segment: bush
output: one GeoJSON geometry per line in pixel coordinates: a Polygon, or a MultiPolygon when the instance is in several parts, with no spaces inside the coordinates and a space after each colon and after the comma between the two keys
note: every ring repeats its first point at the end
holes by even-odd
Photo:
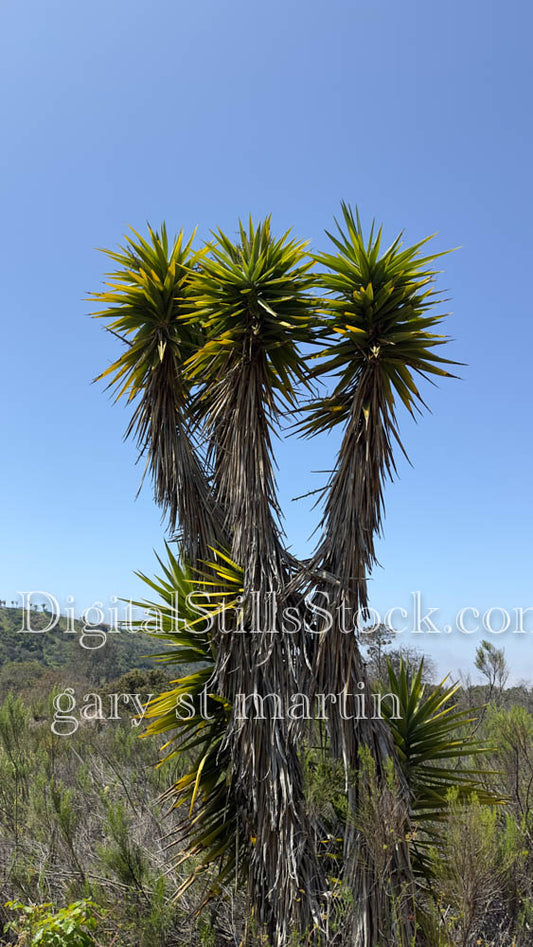
{"type": "Polygon", "coordinates": [[[39,947],[91,947],[95,942],[90,932],[95,930],[97,923],[96,916],[97,904],[88,900],[79,900],[54,913],[54,907],[50,902],[39,905],[25,905],[20,902],[7,902],[5,906],[13,911],[18,912],[18,918],[5,924],[4,931],[18,934],[18,945],[39,945],[39,947]]]}

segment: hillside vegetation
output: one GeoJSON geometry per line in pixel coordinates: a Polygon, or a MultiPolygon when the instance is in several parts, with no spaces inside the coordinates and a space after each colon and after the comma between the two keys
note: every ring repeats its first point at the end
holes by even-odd
{"type": "Polygon", "coordinates": [[[68,630],[67,618],[61,616],[50,630],[45,630],[52,621],[51,613],[37,610],[31,610],[31,626],[35,633],[20,630],[29,626],[21,608],[16,607],[0,607],[0,695],[35,683],[44,678],[48,685],[71,677],[97,684],[116,679],[133,668],[146,669],[155,667],[154,654],[162,650],[160,643],[149,636],[123,630],[117,633],[110,630],[108,625],[100,625],[82,638],[83,624],[78,620],[74,621],[75,634],[68,630]]]}
{"type": "MultiPolygon", "coordinates": [[[[2,943],[115,947],[264,946],[244,888],[221,886],[217,897],[198,913],[206,886],[201,876],[176,903],[174,895],[189,873],[179,862],[180,832],[188,813],[161,804],[157,798],[191,765],[186,753],[159,766],[158,741],[138,739],[144,728],[132,719],[134,708],[120,701],[118,719],[109,719],[110,694],[138,694],[142,700],[169,689],[168,673],[148,658],[144,668],[135,662],[151,643],[146,637],[115,637],[98,651],[84,653],[74,640],[64,645],[60,630],[30,639],[17,633],[20,613],[3,608],[0,713],[0,906],[0,928],[6,927],[2,943]],[[72,687],[75,704],[69,709],[78,726],[68,737],[53,732],[54,698],[67,687],[72,687]],[[81,709],[91,693],[91,712],[85,719],[81,709]]],[[[456,697],[460,710],[478,704],[477,719],[469,727],[489,749],[482,759],[463,762],[481,768],[480,787],[497,801],[493,806],[473,796],[468,802],[456,792],[450,793],[448,813],[437,835],[425,840],[425,876],[431,879],[432,899],[418,893],[425,928],[421,942],[439,947],[482,945],[486,947],[526,947],[531,944],[533,925],[533,691],[525,686],[505,690],[503,678],[487,677],[487,685],[464,685],[456,697]]],[[[306,755],[305,773],[308,810],[335,839],[346,816],[343,772],[313,754],[310,747],[306,755]]],[[[394,796],[369,792],[358,815],[369,844],[385,853],[396,830],[394,796]]],[[[330,944],[345,947],[344,893],[339,892],[338,906],[333,900],[328,921],[330,944]]],[[[419,827],[413,845],[424,841],[424,833],[419,827]]],[[[420,707],[435,690],[428,685],[420,707]]]]}

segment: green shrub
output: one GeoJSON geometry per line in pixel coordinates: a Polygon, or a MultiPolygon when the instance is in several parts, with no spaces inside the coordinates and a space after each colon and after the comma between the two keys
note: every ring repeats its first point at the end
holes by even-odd
{"type": "Polygon", "coordinates": [[[39,945],[39,947],[90,947],[96,943],[90,932],[95,930],[97,925],[96,913],[97,905],[88,899],[71,903],[67,907],[55,911],[51,902],[38,905],[25,905],[20,902],[7,902],[5,906],[13,911],[18,912],[18,917],[5,925],[4,932],[10,931],[18,935],[18,945],[39,945]]]}

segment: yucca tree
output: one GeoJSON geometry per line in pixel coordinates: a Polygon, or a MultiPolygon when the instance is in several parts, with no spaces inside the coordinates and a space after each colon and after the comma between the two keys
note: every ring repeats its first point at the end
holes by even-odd
{"type": "MultiPolygon", "coordinates": [[[[149,242],[134,234],[119,253],[108,253],[118,266],[105,290],[95,294],[108,329],[124,341],[125,350],[103,375],[135,405],[128,432],[136,435],[153,477],[155,498],[167,516],[171,533],[179,526],[179,553],[163,584],[166,591],[195,577],[210,582],[215,614],[228,586],[219,563],[241,576],[240,623],[223,629],[217,616],[201,647],[213,666],[199,677],[219,707],[216,729],[175,726],[200,748],[195,772],[171,790],[177,799],[190,798],[192,845],[204,852],[203,868],[215,852],[228,874],[240,867],[246,874],[257,916],[266,925],[272,944],[285,946],[293,929],[312,930],[320,941],[322,899],[327,896],[323,867],[306,809],[298,750],[303,737],[301,724],[276,715],[267,701],[265,718],[237,719],[234,709],[237,695],[280,695],[283,706],[292,693],[340,693],[365,680],[356,634],[346,634],[336,623],[330,631],[287,633],[280,619],[283,607],[300,608],[304,594],[328,594],[332,609],[341,604],[361,613],[367,607],[367,578],[375,562],[374,542],[381,525],[384,483],[395,470],[394,445],[400,448],[396,404],[398,399],[412,415],[423,403],[413,376],[447,375],[446,361],[434,350],[446,340],[434,331],[442,317],[431,313],[435,302],[433,256],[422,256],[422,244],[402,250],[400,238],[381,253],[381,230],[364,242],[360,220],[343,204],[343,224],[333,239],[335,253],[312,255],[301,241],[272,235],[270,221],[240,227],[235,240],[220,231],[198,252],[181,235],[171,244],[164,229],[149,232],[149,242]],[[342,423],[345,431],[333,474],[325,488],[321,538],[313,558],[301,563],[287,552],[276,491],[272,442],[284,414],[291,419],[302,406],[307,410],[299,429],[309,437],[342,423]],[[254,592],[262,603],[275,593],[278,600],[268,623],[255,628],[254,592]],[[312,387],[327,376],[335,381],[331,395],[318,399],[312,387]],[[228,834],[217,817],[218,804],[225,793],[228,834]],[[321,345],[318,362],[309,361],[310,342],[321,345]],[[236,861],[223,848],[233,832],[236,861]]],[[[365,860],[354,822],[345,836],[346,879],[354,894],[354,927],[348,938],[361,947],[374,947],[380,938],[391,892],[409,889],[413,879],[407,843],[396,851],[390,879],[381,880],[365,860]]],[[[328,724],[330,750],[344,762],[347,775],[357,767],[362,747],[372,754],[378,780],[394,765],[401,785],[402,772],[389,728],[384,721],[348,722],[335,715],[328,724]]],[[[153,706],[152,732],[168,730],[173,721],[170,693],[153,706]]],[[[412,921],[395,917],[389,922],[391,944],[412,943],[412,921]]],[[[189,647],[188,638],[174,638],[178,659],[189,647]]],[[[410,798],[404,781],[406,835],[410,817],[410,798]]],[[[350,790],[350,801],[357,806],[356,790],[350,790]]]]}
{"type": "MultiPolygon", "coordinates": [[[[400,236],[381,253],[382,230],[373,227],[366,242],[359,217],[344,203],[342,223],[337,223],[337,235],[327,233],[337,252],[314,255],[320,270],[316,280],[322,291],[323,332],[328,344],[319,355],[319,365],[311,371],[312,377],[334,379],[333,393],[310,404],[300,430],[309,437],[342,425],[343,435],[335,466],[325,490],[321,537],[310,567],[311,574],[322,576],[318,586],[329,593],[331,603],[348,610],[356,626],[364,618],[368,603],[367,579],[376,562],[374,542],[381,529],[384,485],[395,473],[394,446],[403,451],[397,420],[398,401],[413,417],[424,404],[415,379],[449,375],[449,361],[438,354],[438,349],[447,339],[434,331],[444,317],[431,311],[438,298],[434,288],[436,254],[423,256],[421,252],[427,240],[403,250],[400,236]]],[[[359,683],[368,684],[355,635],[347,635],[338,624],[320,638],[314,657],[310,686],[336,693],[353,690],[359,683]]],[[[383,886],[368,864],[362,872],[357,835],[348,834],[345,841],[346,871],[360,909],[355,911],[355,942],[369,945],[380,940],[380,922],[390,903],[388,886],[383,886]]],[[[341,719],[328,729],[333,753],[345,761],[346,768],[357,768],[361,747],[368,747],[375,762],[377,778],[384,778],[387,761],[395,756],[389,732],[381,720],[361,721],[357,727],[341,719]]],[[[392,879],[402,890],[409,873],[407,845],[396,847],[392,879]]],[[[408,942],[412,934],[407,920],[403,930],[397,931],[400,942],[408,942]]],[[[409,798],[405,792],[406,824],[409,816],[409,798]]],[[[356,788],[352,789],[353,805],[357,804],[356,788]]]]}

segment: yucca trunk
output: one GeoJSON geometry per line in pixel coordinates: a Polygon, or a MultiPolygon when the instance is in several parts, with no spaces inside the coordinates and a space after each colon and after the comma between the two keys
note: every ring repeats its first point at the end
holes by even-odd
{"type": "Polygon", "coordinates": [[[225,515],[226,534],[231,536],[231,557],[242,565],[244,573],[244,618],[242,631],[218,635],[215,686],[236,708],[243,696],[249,698],[247,720],[232,716],[225,742],[233,762],[232,791],[236,794],[243,828],[250,843],[250,888],[259,921],[266,925],[273,945],[287,945],[291,930],[305,930],[319,919],[319,897],[323,889],[312,828],[307,815],[298,750],[297,724],[284,718],[291,693],[299,689],[301,642],[282,631],[280,611],[289,576],[287,558],[281,541],[272,465],[270,435],[271,413],[274,409],[265,360],[260,344],[252,340],[243,361],[211,390],[207,422],[215,455],[214,469],[217,499],[225,515]],[[264,700],[264,719],[255,716],[253,694],[264,700]],[[279,697],[283,709],[281,719],[277,719],[276,704],[279,697]]]}
{"type": "MultiPolygon", "coordinates": [[[[345,829],[343,878],[354,899],[350,914],[353,927],[353,943],[358,947],[371,947],[384,942],[390,947],[406,947],[412,943],[414,910],[414,881],[406,837],[409,831],[409,798],[388,726],[383,720],[370,718],[372,711],[367,700],[365,707],[370,719],[345,720],[332,709],[328,722],[329,747],[333,757],[342,760],[347,774],[347,791],[350,815],[345,829]],[[396,791],[401,796],[402,824],[401,838],[396,837],[387,875],[383,877],[374,862],[372,851],[358,825],[358,812],[360,804],[359,777],[366,750],[375,764],[372,776],[377,794],[390,782],[392,769],[396,791]]],[[[357,642],[338,628],[333,627],[322,639],[317,649],[313,670],[317,692],[339,694],[345,693],[369,695],[371,690],[357,642]]]]}
{"type": "Polygon", "coordinates": [[[147,465],[152,476],[155,500],[166,513],[170,531],[178,538],[184,559],[193,566],[208,558],[213,547],[220,548],[223,544],[222,520],[203,464],[200,459],[188,425],[183,416],[183,404],[177,405],[175,392],[178,376],[175,359],[172,352],[164,350],[161,354],[159,363],[151,372],[147,383],[145,399],[134,414],[126,432],[126,436],[133,432],[143,453],[145,444],[148,452],[147,465]]]}

